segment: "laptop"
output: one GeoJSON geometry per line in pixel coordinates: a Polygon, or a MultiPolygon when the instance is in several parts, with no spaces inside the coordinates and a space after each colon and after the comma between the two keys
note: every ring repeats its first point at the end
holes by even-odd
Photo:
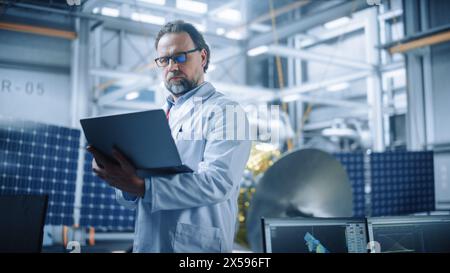
{"type": "Polygon", "coordinates": [[[139,174],[169,174],[176,173],[193,172],[192,168],[184,164],[181,159],[174,140],[165,114],[162,109],[144,111],[114,115],[81,119],[80,122],[88,143],[104,154],[114,160],[112,154],[113,147],[115,147],[125,155],[137,169],[139,174]]]}
{"type": "Polygon", "coordinates": [[[369,238],[371,242],[376,242],[377,247],[371,252],[392,253],[410,253],[414,252],[421,253],[450,253],[450,215],[434,215],[432,216],[407,216],[385,217],[373,217],[367,219],[369,238]]]}
{"type": "Polygon", "coordinates": [[[262,218],[263,249],[265,253],[367,253],[367,247],[368,239],[366,227],[366,220],[363,218],[262,218]]]}
{"type": "Polygon", "coordinates": [[[1,219],[0,224],[0,252],[17,253],[36,253],[41,252],[42,248],[44,225],[48,202],[48,196],[44,195],[7,195],[3,196],[0,196],[0,215],[1,219]]]}

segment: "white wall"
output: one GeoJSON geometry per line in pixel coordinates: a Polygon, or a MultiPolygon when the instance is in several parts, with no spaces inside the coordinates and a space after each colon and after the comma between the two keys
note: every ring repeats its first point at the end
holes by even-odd
{"type": "Polygon", "coordinates": [[[69,75],[61,74],[54,74],[41,72],[12,69],[0,68],[0,115],[19,118],[64,126],[69,126],[70,122],[70,79],[69,75]]]}
{"type": "Polygon", "coordinates": [[[63,126],[70,126],[70,121],[70,41],[68,40],[25,33],[1,30],[0,35],[0,115],[18,118],[63,126]]]}

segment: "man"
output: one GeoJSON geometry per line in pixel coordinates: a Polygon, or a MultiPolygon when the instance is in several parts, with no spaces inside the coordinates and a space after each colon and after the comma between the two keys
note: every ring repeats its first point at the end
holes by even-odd
{"type": "Polygon", "coordinates": [[[113,152],[118,164],[113,163],[92,147],[87,148],[94,155],[93,170],[98,176],[115,188],[118,201],[129,208],[136,208],[135,238],[133,252],[232,252],[237,214],[237,202],[241,177],[250,152],[251,143],[248,137],[240,138],[235,135],[248,130],[248,123],[244,113],[234,124],[234,115],[227,115],[226,110],[231,108],[243,113],[242,108],[215,90],[211,84],[204,81],[204,75],[209,65],[210,51],[201,34],[190,24],[180,21],[166,23],[157,35],[155,47],[159,56],[155,61],[162,70],[166,88],[171,93],[164,108],[181,157],[190,166],[194,168],[194,172],[171,175],[161,175],[142,178],[137,175],[134,166],[118,151],[113,152]],[[236,127],[241,122],[243,128],[236,127]]]}

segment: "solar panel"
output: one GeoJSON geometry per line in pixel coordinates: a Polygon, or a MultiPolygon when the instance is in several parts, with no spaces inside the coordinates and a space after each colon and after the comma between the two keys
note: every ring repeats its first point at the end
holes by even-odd
{"type": "Polygon", "coordinates": [[[362,153],[334,153],[333,155],[337,158],[344,167],[347,172],[351,184],[353,195],[353,216],[358,217],[365,216],[365,197],[364,188],[365,184],[364,175],[364,157],[362,153]]]}
{"type": "Polygon", "coordinates": [[[89,226],[110,231],[130,231],[134,230],[134,225],[135,211],[125,208],[116,201],[114,189],[94,174],[91,167],[92,157],[91,153],[85,153],[84,175],[82,195],[82,201],[80,221],[80,225],[85,226],[89,226]]]}
{"type": "Polygon", "coordinates": [[[381,216],[407,214],[417,212],[430,211],[434,210],[435,203],[434,196],[434,177],[433,156],[433,152],[386,152],[384,153],[372,153],[371,158],[372,196],[371,194],[372,212],[372,216],[381,216]]]}
{"type": "Polygon", "coordinates": [[[73,225],[73,219],[76,176],[80,134],[79,130],[0,116],[0,195],[17,194],[45,194],[49,196],[46,224],[59,225],[73,225]]]}

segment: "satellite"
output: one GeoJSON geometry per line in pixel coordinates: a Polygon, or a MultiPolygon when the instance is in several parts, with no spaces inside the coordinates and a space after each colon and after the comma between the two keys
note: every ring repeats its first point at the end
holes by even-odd
{"type": "Polygon", "coordinates": [[[309,252],[314,253],[329,253],[329,251],[322,245],[318,239],[317,239],[312,235],[308,232],[305,233],[304,239],[308,248],[309,252]]]}

